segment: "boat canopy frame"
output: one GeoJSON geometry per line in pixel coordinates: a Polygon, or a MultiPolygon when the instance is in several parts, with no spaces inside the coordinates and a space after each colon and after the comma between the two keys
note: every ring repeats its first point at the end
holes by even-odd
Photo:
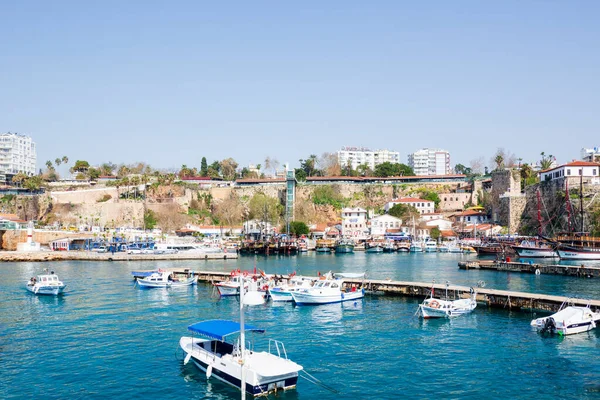
{"type": "MultiPolygon", "coordinates": [[[[188,330],[208,338],[223,341],[228,336],[241,333],[240,323],[228,320],[215,320],[202,321],[188,326],[188,330]]],[[[251,332],[264,333],[265,329],[260,328],[250,325],[244,324],[244,332],[251,332]]]]}

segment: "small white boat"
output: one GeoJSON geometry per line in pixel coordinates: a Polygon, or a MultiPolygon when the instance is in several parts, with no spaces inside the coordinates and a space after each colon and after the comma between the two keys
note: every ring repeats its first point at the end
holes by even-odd
{"type": "Polygon", "coordinates": [[[37,275],[36,277],[33,277],[27,282],[26,287],[27,290],[35,294],[42,295],[56,295],[61,294],[66,286],[63,282],[59,280],[58,276],[52,271],[48,272],[46,268],[46,274],[37,275]]]}
{"type": "MultiPolygon", "coordinates": [[[[214,285],[217,289],[221,297],[230,296],[234,296],[239,295],[239,290],[241,283],[242,272],[233,271],[229,279],[225,281],[214,283],[214,285]]],[[[247,281],[244,287],[247,288],[247,281]]]]}
{"type": "Polygon", "coordinates": [[[593,312],[590,307],[572,306],[566,306],[563,304],[558,312],[547,317],[538,318],[531,321],[531,326],[535,327],[539,332],[552,334],[557,333],[561,335],[567,335],[585,332],[595,328],[598,321],[600,321],[600,312],[593,312]]]}
{"type": "Polygon", "coordinates": [[[274,302],[293,302],[292,292],[293,292],[312,287],[313,283],[315,282],[315,278],[292,275],[287,282],[283,283],[277,284],[268,290],[269,294],[271,298],[274,302]]]}
{"type": "Polygon", "coordinates": [[[438,250],[437,242],[436,241],[432,239],[427,239],[429,240],[425,241],[424,246],[425,252],[437,252],[438,250]]]}
{"type": "Polygon", "coordinates": [[[360,299],[364,297],[364,289],[362,286],[358,287],[354,285],[344,288],[344,279],[360,278],[364,279],[365,273],[354,274],[350,273],[337,273],[332,276],[330,274],[326,274],[316,281],[312,287],[299,290],[291,293],[295,303],[299,305],[336,303],[360,299]]]}
{"type": "Polygon", "coordinates": [[[422,252],[424,251],[423,244],[420,242],[411,242],[409,250],[411,251],[409,252],[422,252]]]}
{"type": "MultiPolygon", "coordinates": [[[[451,300],[446,300],[434,297],[434,288],[432,288],[430,297],[424,300],[419,306],[419,313],[424,319],[437,318],[447,318],[469,313],[475,309],[477,305],[476,298],[476,292],[471,288],[470,293],[470,297],[465,299],[451,300]]],[[[447,293],[447,287],[446,290],[446,299],[448,298],[447,293]]]]}
{"type": "MultiPolygon", "coordinates": [[[[231,335],[241,334],[241,328],[239,323],[233,321],[219,320],[208,320],[191,325],[187,328],[192,332],[203,337],[181,337],[180,346],[186,354],[184,365],[191,360],[200,369],[205,372],[207,378],[213,377],[236,388],[240,388],[243,376],[245,391],[254,396],[265,396],[276,391],[292,389],[296,387],[299,373],[303,367],[287,358],[287,354],[283,343],[275,340],[269,340],[268,351],[257,351],[251,348],[244,348],[239,339],[231,344],[225,340],[231,335]]],[[[263,329],[244,324],[244,332],[251,332],[264,333],[263,329]]]]}
{"type": "Polygon", "coordinates": [[[193,274],[193,272],[186,274],[177,274],[171,271],[167,271],[159,269],[157,272],[153,272],[148,276],[142,278],[138,278],[136,282],[140,287],[147,288],[156,288],[173,287],[192,286],[197,280],[197,276],[193,274]]]}

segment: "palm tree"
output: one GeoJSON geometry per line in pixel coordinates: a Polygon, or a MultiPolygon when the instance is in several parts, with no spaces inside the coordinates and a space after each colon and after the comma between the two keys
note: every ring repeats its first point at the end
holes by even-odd
{"type": "Polygon", "coordinates": [[[55,161],[54,161],[57,167],[61,165],[62,161],[62,159],[60,158],[56,158],[55,161]]]}
{"type": "Polygon", "coordinates": [[[545,170],[551,168],[554,161],[554,157],[551,155],[545,156],[545,152],[541,152],[542,159],[540,161],[540,168],[541,170],[545,170]]]}
{"type": "Polygon", "coordinates": [[[504,168],[504,157],[500,154],[498,154],[495,158],[494,160],[497,166],[497,170],[500,170],[504,168]]]}
{"type": "Polygon", "coordinates": [[[45,165],[46,165],[46,166],[48,170],[48,171],[52,171],[54,169],[52,161],[48,160],[45,165]]]}

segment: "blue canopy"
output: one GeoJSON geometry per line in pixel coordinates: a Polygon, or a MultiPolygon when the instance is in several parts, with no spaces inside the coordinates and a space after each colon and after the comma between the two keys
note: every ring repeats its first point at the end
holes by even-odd
{"type": "MultiPolygon", "coordinates": [[[[238,333],[241,331],[239,322],[224,320],[209,320],[205,321],[199,322],[189,326],[188,329],[191,331],[210,338],[222,341],[224,341],[225,337],[232,334],[238,333]]],[[[244,331],[252,331],[262,333],[266,330],[245,324],[244,331]]]]}

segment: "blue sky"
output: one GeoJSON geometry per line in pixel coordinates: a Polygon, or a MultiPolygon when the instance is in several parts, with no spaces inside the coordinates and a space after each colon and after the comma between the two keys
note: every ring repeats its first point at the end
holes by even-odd
{"type": "Polygon", "coordinates": [[[299,159],[339,150],[343,146],[358,146],[399,151],[404,163],[409,153],[423,147],[439,147],[450,151],[453,165],[483,157],[487,164],[499,147],[527,161],[539,160],[540,151],[557,156],[559,163],[579,157],[581,147],[599,146],[600,65],[598,3],[590,1],[394,1],[212,2],[190,1],[0,1],[0,66],[0,132],[17,132],[32,135],[38,146],[38,165],[62,155],[96,164],[103,162],[126,163],[145,161],[158,168],[198,166],[203,155],[210,161],[232,157],[242,166],[264,162],[267,156],[297,168],[299,159]]]}

